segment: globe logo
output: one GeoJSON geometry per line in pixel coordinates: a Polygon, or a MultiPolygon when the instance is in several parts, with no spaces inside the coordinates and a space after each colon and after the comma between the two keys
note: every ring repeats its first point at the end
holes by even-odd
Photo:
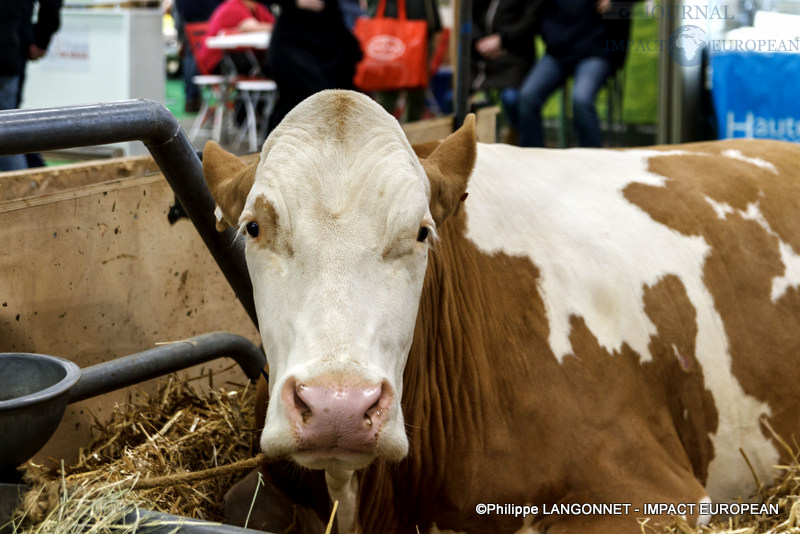
{"type": "Polygon", "coordinates": [[[707,35],[700,27],[692,25],[685,25],[678,28],[669,36],[668,43],[668,49],[670,57],[678,64],[685,67],[694,67],[699,65],[702,61],[703,50],[709,46],[709,41],[707,35]]]}

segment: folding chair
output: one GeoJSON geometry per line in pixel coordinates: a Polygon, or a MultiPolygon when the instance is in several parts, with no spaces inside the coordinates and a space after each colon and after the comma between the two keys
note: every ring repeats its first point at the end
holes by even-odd
{"type": "MultiPolygon", "coordinates": [[[[224,107],[226,103],[226,93],[229,89],[227,77],[205,72],[198,63],[199,75],[193,77],[192,82],[200,88],[202,97],[201,107],[191,129],[189,139],[193,142],[207,121],[213,118],[212,128],[210,130],[212,139],[219,141],[221,137],[224,114],[224,107]]],[[[195,58],[202,45],[208,29],[208,23],[204,22],[186,23],[184,27],[188,44],[195,58]]]]}
{"type": "Polygon", "coordinates": [[[243,79],[236,82],[235,87],[242,102],[246,113],[246,122],[241,128],[237,139],[237,143],[242,141],[245,133],[248,137],[249,151],[255,153],[258,149],[257,141],[266,137],[266,132],[269,118],[274,108],[277,92],[277,85],[275,81],[265,78],[253,78],[251,79],[243,79]],[[261,112],[257,111],[260,103],[262,107],[261,112]]]}

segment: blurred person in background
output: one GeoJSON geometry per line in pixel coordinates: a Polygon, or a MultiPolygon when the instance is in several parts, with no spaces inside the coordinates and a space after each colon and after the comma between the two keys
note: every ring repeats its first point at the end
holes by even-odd
{"type": "MultiPolygon", "coordinates": [[[[205,38],[228,33],[263,31],[271,32],[276,19],[268,8],[255,0],[225,0],[213,12],[208,22],[208,30],[205,38]]],[[[225,55],[222,50],[207,47],[204,42],[195,59],[199,67],[206,72],[213,73],[220,73],[220,65],[225,55]]],[[[246,54],[234,51],[228,54],[233,62],[237,72],[244,74],[249,73],[253,68],[246,54]]]]}
{"type": "MultiPolygon", "coordinates": [[[[437,0],[406,0],[406,15],[409,20],[423,20],[427,21],[428,41],[428,54],[429,60],[434,49],[435,37],[442,29],[437,0]]],[[[425,110],[426,88],[405,91],[406,95],[404,110],[401,119],[404,122],[416,121],[422,118],[425,110]]],[[[401,91],[384,91],[376,93],[376,100],[390,113],[395,114],[401,91]]],[[[397,18],[397,0],[386,0],[385,17],[397,18]]],[[[370,17],[374,17],[380,0],[367,0],[367,12],[370,17]]]]}
{"type": "Polygon", "coordinates": [[[358,42],[346,25],[338,0],[275,0],[280,7],[279,15],[272,36],[267,56],[267,74],[274,78],[278,86],[278,96],[275,108],[270,118],[269,131],[273,130],[290,110],[307,97],[326,89],[354,89],[353,80],[356,65],[361,58],[361,50],[358,42]]]}
{"type": "MultiPolygon", "coordinates": [[[[45,56],[53,36],[60,27],[60,12],[62,5],[62,0],[22,0],[24,7],[23,21],[21,29],[21,53],[23,58],[22,69],[20,76],[17,103],[17,108],[21,108],[26,76],[27,62],[39,60],[45,56]]],[[[45,162],[39,153],[30,153],[25,155],[27,166],[32,168],[45,166],[45,162]]]]}
{"type": "Polygon", "coordinates": [[[546,46],[546,53],[536,64],[524,81],[520,93],[520,146],[544,147],[544,139],[541,111],[549,95],[564,84],[569,76],[574,77],[572,92],[574,124],[580,147],[602,147],[602,137],[595,102],[597,94],[605,81],[623,65],[626,55],[624,51],[609,50],[608,41],[628,40],[631,19],[604,19],[603,14],[611,8],[611,0],[551,0],[545,3],[540,24],[540,34],[546,46]]]}
{"type": "Polygon", "coordinates": [[[185,113],[197,113],[201,106],[201,99],[200,90],[192,81],[193,77],[199,74],[194,55],[185,37],[184,24],[189,23],[207,22],[216,8],[221,4],[223,0],[173,0],[173,15],[179,34],[179,40],[183,43],[182,50],[183,57],[181,67],[184,84],[185,104],[185,113]]]}
{"type": "Polygon", "coordinates": [[[357,18],[366,15],[365,5],[366,0],[339,0],[339,6],[345,21],[345,26],[352,32],[357,18]]]}
{"type": "Polygon", "coordinates": [[[510,128],[510,135],[505,141],[515,145],[518,136],[519,122],[518,108],[519,98],[519,87],[535,63],[536,55],[535,35],[537,20],[540,15],[543,0],[473,0],[472,64],[472,91],[499,90],[504,116],[510,128]]]}
{"type": "MultiPolygon", "coordinates": [[[[25,12],[25,3],[18,0],[0,0],[0,109],[16,109],[19,101],[20,81],[24,66],[22,38],[25,12]]],[[[7,171],[23,169],[27,167],[25,155],[0,156],[0,171],[7,171]]]]}

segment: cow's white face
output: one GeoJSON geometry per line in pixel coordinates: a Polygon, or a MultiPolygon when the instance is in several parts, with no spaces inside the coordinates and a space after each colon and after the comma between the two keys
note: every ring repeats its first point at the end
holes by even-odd
{"type": "Polygon", "coordinates": [[[351,125],[345,142],[320,140],[296,133],[279,138],[264,154],[239,223],[246,238],[246,257],[253,284],[261,334],[270,369],[270,404],[261,443],[264,450],[277,455],[292,454],[297,463],[314,468],[323,467],[333,459],[356,468],[369,464],[374,454],[400,460],[408,450],[400,405],[403,372],[412,337],[434,223],[428,207],[429,184],[423,170],[399,128],[365,123],[360,132],[351,125]],[[256,237],[252,236],[252,224],[260,227],[256,237]]]}
{"type": "MultiPolygon", "coordinates": [[[[293,110],[267,140],[237,223],[243,237],[262,339],[270,370],[270,401],[260,445],[270,456],[290,457],[305,467],[330,470],[353,470],[367,466],[375,457],[399,461],[409,450],[400,406],[403,372],[412,340],[429,250],[438,220],[431,213],[432,182],[395,120],[370,99],[356,93],[334,91],[315,95],[293,110]]],[[[226,210],[224,196],[205,173],[227,220],[234,217],[238,208],[226,210]]]]}

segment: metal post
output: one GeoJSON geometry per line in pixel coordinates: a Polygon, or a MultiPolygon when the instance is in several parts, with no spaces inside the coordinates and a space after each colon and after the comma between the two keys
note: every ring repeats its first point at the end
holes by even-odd
{"type": "Polygon", "coordinates": [[[461,127],[469,111],[469,104],[471,89],[471,54],[472,26],[472,0],[460,0],[459,11],[456,15],[458,32],[458,45],[455,100],[454,130],[461,127]]]}
{"type": "Polygon", "coordinates": [[[250,279],[242,251],[230,245],[234,242],[234,230],[229,228],[224,232],[216,231],[214,215],[215,203],[205,183],[199,158],[175,117],[165,108],[156,102],[147,100],[130,100],[110,103],[51,108],[0,111],[0,155],[8,155],[139,140],[145,144],[192,221],[203,240],[256,327],[257,321],[250,279]]]}

